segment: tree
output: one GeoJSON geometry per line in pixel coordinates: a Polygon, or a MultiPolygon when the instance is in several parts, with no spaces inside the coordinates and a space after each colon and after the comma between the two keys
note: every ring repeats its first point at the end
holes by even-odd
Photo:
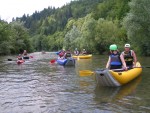
{"type": "Polygon", "coordinates": [[[140,51],[142,55],[150,56],[150,42],[149,38],[150,36],[150,0],[132,0],[129,5],[130,7],[130,11],[124,19],[124,23],[123,23],[127,31],[127,35],[130,40],[132,43],[132,45],[135,45],[136,49],[140,51]]]}
{"type": "Polygon", "coordinates": [[[12,36],[11,38],[12,41],[11,44],[13,47],[11,51],[14,53],[18,53],[23,51],[24,50],[28,50],[26,51],[31,52],[32,50],[32,48],[31,43],[29,39],[30,37],[28,31],[23,25],[23,23],[17,21],[15,22],[15,21],[10,24],[11,26],[11,31],[13,32],[12,34],[13,38],[12,36]]]}
{"type": "Polygon", "coordinates": [[[10,49],[12,48],[11,41],[11,32],[12,34],[10,26],[8,23],[1,20],[0,21],[0,55],[5,54],[10,54],[11,53],[10,49]]]}
{"type": "Polygon", "coordinates": [[[84,48],[85,48],[89,51],[92,52],[96,52],[95,43],[96,45],[95,37],[95,33],[96,23],[95,19],[92,18],[90,14],[86,16],[85,19],[84,23],[83,24],[81,29],[82,35],[82,37],[81,42],[83,42],[79,44],[82,45],[79,47],[84,48]]]}
{"type": "Polygon", "coordinates": [[[122,39],[124,37],[119,37],[121,36],[120,33],[121,32],[119,27],[118,27],[117,23],[116,23],[112,21],[105,20],[101,18],[97,21],[96,31],[94,32],[96,32],[95,37],[97,50],[99,50],[99,53],[103,53],[104,51],[108,50],[108,48],[110,44],[114,44],[114,43],[118,45],[122,39]]]}
{"type": "Polygon", "coordinates": [[[64,41],[64,48],[66,49],[75,50],[73,49],[79,46],[78,40],[77,42],[78,38],[82,35],[81,34],[79,30],[76,26],[72,26],[74,27],[68,32],[67,33],[65,36],[64,41]]]}

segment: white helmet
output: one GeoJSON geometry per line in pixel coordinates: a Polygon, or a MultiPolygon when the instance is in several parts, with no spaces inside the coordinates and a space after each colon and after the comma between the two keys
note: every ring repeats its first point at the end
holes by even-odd
{"type": "Polygon", "coordinates": [[[125,44],[124,48],[125,47],[130,48],[131,47],[130,44],[125,44]]]}

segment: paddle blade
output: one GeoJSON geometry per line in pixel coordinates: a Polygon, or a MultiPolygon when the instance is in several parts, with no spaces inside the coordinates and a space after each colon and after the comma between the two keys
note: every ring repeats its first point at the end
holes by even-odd
{"type": "Polygon", "coordinates": [[[12,61],[12,59],[8,59],[8,61],[12,61]]]}
{"type": "Polygon", "coordinates": [[[82,76],[89,76],[94,74],[94,72],[89,70],[81,70],[80,72],[79,70],[79,75],[82,76]]]}
{"type": "Polygon", "coordinates": [[[50,63],[55,63],[57,61],[53,59],[54,60],[50,60],[50,63]]]}

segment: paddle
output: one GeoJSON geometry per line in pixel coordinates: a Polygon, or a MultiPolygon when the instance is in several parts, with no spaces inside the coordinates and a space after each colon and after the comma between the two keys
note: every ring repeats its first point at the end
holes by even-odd
{"type": "Polygon", "coordinates": [[[77,60],[80,60],[79,56],[77,56],[77,60]]]}
{"type": "Polygon", "coordinates": [[[13,60],[9,58],[8,61],[12,61],[13,60]]]}
{"type": "MultiPolygon", "coordinates": [[[[8,58],[7,61],[17,61],[10,58],[8,58]]],[[[29,58],[33,58],[33,56],[29,56],[29,58]]],[[[26,59],[26,58],[25,57],[25,59],[26,59]]],[[[27,59],[28,59],[28,58],[27,57],[27,59]]]]}
{"type": "Polygon", "coordinates": [[[150,68],[150,66],[142,66],[140,67],[132,67],[135,68],[150,68]]]}
{"type": "MultiPolygon", "coordinates": [[[[89,76],[95,74],[95,72],[90,70],[81,70],[80,72],[79,70],[79,75],[82,76],[89,76]]],[[[136,68],[150,68],[150,66],[143,66],[141,67],[133,67],[136,68]]],[[[114,71],[124,71],[124,69],[111,69],[114,71]]],[[[130,69],[134,69],[132,68],[127,68],[130,69]]],[[[105,69],[100,69],[103,70],[105,69]]]]}
{"type": "Polygon", "coordinates": [[[82,76],[87,76],[90,75],[88,76],[95,74],[95,72],[94,71],[86,70],[81,70],[80,72],[79,70],[79,75],[82,76]]]}
{"type": "Polygon", "coordinates": [[[57,60],[53,59],[51,60],[50,61],[51,65],[52,64],[56,62],[56,61],[57,60]]]}
{"type": "MultiPolygon", "coordinates": [[[[79,70],[79,75],[82,76],[89,76],[95,74],[95,72],[94,71],[86,70],[81,70],[80,72],[79,70]]],[[[114,71],[123,71],[125,69],[111,69],[114,71]]],[[[99,69],[102,70],[106,70],[104,69],[99,69]]]]}

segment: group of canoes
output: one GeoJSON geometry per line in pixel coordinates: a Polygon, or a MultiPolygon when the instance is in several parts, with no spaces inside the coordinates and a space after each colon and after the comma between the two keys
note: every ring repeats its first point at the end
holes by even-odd
{"type": "MultiPolygon", "coordinates": [[[[91,71],[87,70],[79,71],[79,74],[82,76],[89,74],[94,74],[96,76],[96,80],[99,85],[103,86],[107,86],[116,87],[121,86],[131,81],[137,77],[141,74],[142,70],[141,66],[139,62],[137,62],[136,65],[136,67],[131,69],[126,70],[126,71],[122,69],[113,69],[115,70],[111,69],[113,70],[107,69],[102,69],[96,70],[96,71],[91,73],[91,71]]],[[[75,59],[88,59],[92,57],[91,53],[90,55],[81,55],[75,56],[75,55],[70,58],[66,59],[57,59],[57,63],[61,65],[68,66],[66,65],[71,66],[75,65],[75,59]]]]}
{"type": "MultiPolygon", "coordinates": [[[[96,79],[97,83],[101,85],[102,86],[107,86],[116,87],[121,86],[131,81],[137,77],[141,74],[142,70],[140,62],[136,62],[135,67],[131,68],[127,70],[121,69],[100,69],[93,72],[92,72],[88,70],[81,71],[78,73],[82,76],[89,74],[97,76],[96,77],[96,79]]],[[[71,56],[65,54],[64,56],[69,56],[69,57],[58,58],[56,61],[59,65],[68,66],[75,66],[75,63],[77,59],[88,59],[92,58],[92,55],[90,54],[87,55],[87,54],[82,55],[78,54],[80,55],[75,55],[71,56]]],[[[30,59],[30,57],[26,55],[20,58],[22,59],[19,59],[18,57],[17,64],[21,64],[25,62],[25,60],[30,59]]],[[[58,51],[56,54],[59,55],[58,51]]]]}
{"type": "Polygon", "coordinates": [[[61,59],[57,59],[57,63],[64,66],[75,66],[75,63],[76,59],[89,59],[93,56],[91,55],[77,55],[79,56],[74,56],[66,58],[61,59]]]}
{"type": "Polygon", "coordinates": [[[71,55],[73,54],[69,51],[71,50],[64,51],[66,50],[62,50],[55,53],[58,55],[58,59],[56,60],[58,64],[65,66],[75,66],[75,59],[87,59],[88,57],[88,59],[92,57],[92,55],[88,55],[85,49],[84,48],[80,55],[79,50],[78,52],[77,47],[74,52],[74,55],[71,55]]]}

